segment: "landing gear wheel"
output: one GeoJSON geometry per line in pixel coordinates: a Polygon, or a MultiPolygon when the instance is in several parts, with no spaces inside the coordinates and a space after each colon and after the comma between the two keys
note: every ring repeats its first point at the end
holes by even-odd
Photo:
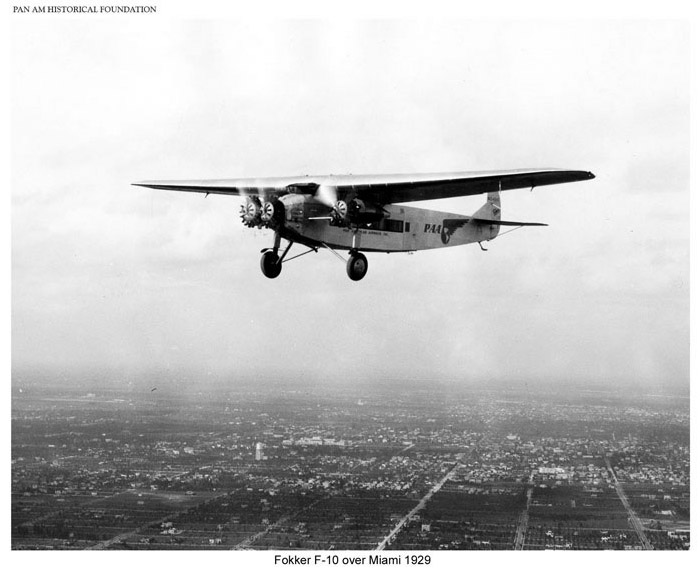
{"type": "Polygon", "coordinates": [[[277,253],[271,250],[264,252],[261,258],[260,264],[262,272],[266,277],[273,279],[279,276],[281,272],[282,266],[277,253]]]}
{"type": "Polygon", "coordinates": [[[368,270],[368,263],[366,258],[361,252],[351,252],[350,257],[347,262],[346,271],[350,279],[354,281],[358,281],[365,277],[368,270]]]}

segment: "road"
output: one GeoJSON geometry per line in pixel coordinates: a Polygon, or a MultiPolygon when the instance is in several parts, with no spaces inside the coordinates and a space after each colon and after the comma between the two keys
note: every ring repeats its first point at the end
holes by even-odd
{"type": "MultiPolygon", "coordinates": [[[[529,517],[529,510],[533,489],[532,484],[528,488],[526,496],[527,496],[526,507],[523,511],[520,516],[514,544],[514,549],[521,550],[524,548],[525,537],[527,529],[529,517]]],[[[533,479],[533,474],[530,475],[529,483],[531,484],[533,479]]]]}
{"type": "Polygon", "coordinates": [[[461,462],[458,461],[438,483],[434,485],[431,489],[407,515],[402,518],[394,528],[379,544],[376,549],[379,551],[384,550],[386,546],[392,539],[417,512],[421,510],[432,497],[436,493],[442,488],[446,481],[450,479],[461,462]]]}
{"type": "Polygon", "coordinates": [[[648,550],[654,549],[645,534],[643,525],[638,517],[630,505],[622,486],[619,482],[607,456],[605,460],[608,470],[608,471],[613,479],[616,491],[620,500],[628,513],[630,522],[635,530],[640,540],[643,549],[648,550]]]}

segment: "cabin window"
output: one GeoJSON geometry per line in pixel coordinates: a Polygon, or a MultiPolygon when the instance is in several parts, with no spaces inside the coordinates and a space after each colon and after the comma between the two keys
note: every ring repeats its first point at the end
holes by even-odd
{"type": "Polygon", "coordinates": [[[404,231],[407,233],[411,232],[410,231],[410,222],[406,221],[405,224],[404,231]]]}
{"type": "Polygon", "coordinates": [[[403,232],[404,224],[403,220],[384,219],[381,223],[381,231],[398,232],[403,232]]]}

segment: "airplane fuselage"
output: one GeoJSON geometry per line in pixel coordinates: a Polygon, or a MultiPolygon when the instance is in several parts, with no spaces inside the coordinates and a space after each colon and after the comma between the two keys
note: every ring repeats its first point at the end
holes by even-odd
{"type": "Polygon", "coordinates": [[[383,207],[384,217],[377,221],[356,226],[331,226],[326,219],[316,219],[327,215],[329,207],[307,196],[300,194],[291,194],[281,198],[285,208],[284,220],[278,230],[282,238],[312,246],[327,246],[336,249],[355,249],[368,252],[405,252],[441,248],[491,240],[498,235],[499,226],[469,223],[455,229],[444,222],[464,218],[465,215],[400,205],[387,205],[383,207]]]}

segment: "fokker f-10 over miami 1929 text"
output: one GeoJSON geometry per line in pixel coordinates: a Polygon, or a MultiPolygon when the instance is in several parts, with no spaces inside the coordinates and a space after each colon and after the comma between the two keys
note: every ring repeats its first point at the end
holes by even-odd
{"type": "Polygon", "coordinates": [[[241,220],[246,227],[268,228],[274,231],[274,246],[262,251],[261,270],[269,278],[278,277],[284,262],[325,247],[345,262],[337,250],[349,250],[346,268],[349,278],[357,282],[367,274],[368,264],[364,252],[409,252],[475,243],[490,241],[498,235],[501,226],[542,226],[547,224],[501,220],[501,191],[594,179],[592,172],[554,169],[395,175],[333,175],[251,179],[137,182],[133,185],[162,190],[244,196],[245,203],[241,208],[241,220]],[[400,205],[404,203],[472,195],[487,193],[486,203],[470,216],[400,205]],[[310,248],[305,252],[285,259],[294,242],[310,248]],[[280,250],[282,238],[289,242],[284,249],[280,250]]]}

